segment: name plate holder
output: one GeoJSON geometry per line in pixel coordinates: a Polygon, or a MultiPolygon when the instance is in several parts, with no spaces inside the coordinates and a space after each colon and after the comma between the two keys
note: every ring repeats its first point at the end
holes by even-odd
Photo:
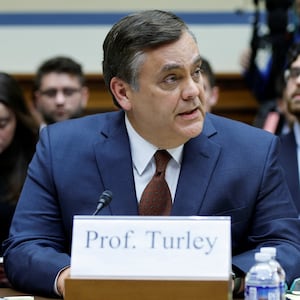
{"type": "Polygon", "coordinates": [[[224,300],[231,299],[231,250],[230,217],[146,217],[100,216],[74,216],[71,264],[71,277],[66,280],[65,300],[92,300],[96,299],[111,300],[131,300],[135,299],[150,300],[194,300],[205,299],[224,300]]]}

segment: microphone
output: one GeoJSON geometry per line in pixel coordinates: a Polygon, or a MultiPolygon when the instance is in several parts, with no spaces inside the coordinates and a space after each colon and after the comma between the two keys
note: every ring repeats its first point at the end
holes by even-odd
{"type": "Polygon", "coordinates": [[[112,192],[109,190],[105,190],[101,195],[98,201],[97,207],[93,215],[97,215],[100,211],[102,209],[110,203],[112,199],[112,192]]]}

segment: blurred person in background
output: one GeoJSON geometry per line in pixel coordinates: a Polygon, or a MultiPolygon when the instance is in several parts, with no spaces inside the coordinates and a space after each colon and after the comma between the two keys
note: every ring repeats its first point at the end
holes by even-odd
{"type": "Polygon", "coordinates": [[[216,79],[215,74],[210,63],[209,62],[206,58],[202,57],[202,65],[201,63],[202,74],[203,80],[204,90],[206,101],[205,103],[207,112],[211,112],[214,106],[217,104],[219,96],[219,88],[216,84],[216,79]]]}
{"type": "MultiPolygon", "coordinates": [[[[28,165],[34,153],[38,137],[38,131],[39,127],[31,115],[28,109],[21,89],[16,80],[11,76],[5,73],[0,73],[0,239],[1,243],[8,237],[9,229],[14,212],[27,172],[28,165]]],[[[7,286],[7,281],[3,269],[0,266],[0,287],[7,286]]],[[[0,258],[3,254],[2,249],[0,249],[0,258]]]]}
{"type": "Polygon", "coordinates": [[[85,79],[81,65],[74,60],[68,57],[58,56],[45,61],[38,68],[34,81],[34,87],[33,98],[34,106],[37,110],[36,114],[40,120],[41,126],[69,119],[76,118],[83,115],[89,96],[89,91],[85,83],[85,79]]]}
{"type": "Polygon", "coordinates": [[[265,7],[265,22],[262,22],[263,18],[260,14],[259,10],[260,6],[258,0],[253,0],[256,7],[253,20],[253,31],[250,45],[242,53],[240,59],[240,63],[245,81],[248,87],[260,105],[253,125],[267,130],[279,135],[289,129],[286,125],[289,121],[285,119],[286,115],[281,99],[281,91],[278,86],[279,81],[285,65],[287,52],[293,43],[300,41],[299,19],[300,13],[300,0],[269,0],[261,1],[265,7]]]}
{"type": "Polygon", "coordinates": [[[284,73],[284,77],[283,100],[289,114],[294,117],[294,121],[289,133],[280,135],[282,145],[282,149],[279,157],[286,174],[287,182],[296,207],[297,207],[299,216],[300,216],[300,178],[299,174],[300,170],[300,42],[293,45],[288,53],[286,69],[284,73]]]}

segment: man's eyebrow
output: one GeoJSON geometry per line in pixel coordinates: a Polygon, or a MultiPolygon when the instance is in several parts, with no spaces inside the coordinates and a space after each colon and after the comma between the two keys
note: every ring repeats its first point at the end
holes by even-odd
{"type": "Polygon", "coordinates": [[[162,69],[161,70],[162,73],[165,72],[176,69],[182,68],[182,66],[183,65],[179,64],[173,63],[175,64],[168,64],[164,65],[162,69]]]}
{"type": "MultiPolygon", "coordinates": [[[[178,69],[184,67],[180,64],[175,63],[173,64],[166,64],[161,70],[161,72],[166,72],[171,70],[178,69]]],[[[198,56],[197,56],[194,60],[192,64],[195,65],[200,64],[200,65],[202,64],[202,60],[200,55],[198,56]]]]}
{"type": "Polygon", "coordinates": [[[196,57],[194,61],[194,64],[198,64],[202,65],[202,59],[200,55],[196,57]]]}

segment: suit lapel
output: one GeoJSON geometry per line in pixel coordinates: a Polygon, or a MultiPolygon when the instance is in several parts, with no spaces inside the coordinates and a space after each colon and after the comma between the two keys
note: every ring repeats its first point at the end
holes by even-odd
{"type": "Polygon", "coordinates": [[[198,215],[204,200],[205,193],[218,160],[221,150],[220,146],[210,139],[210,137],[217,133],[209,120],[201,135],[187,142],[184,148],[184,152],[180,175],[175,197],[174,204],[172,210],[171,215],[198,215]]]}
{"type": "Polygon", "coordinates": [[[137,203],[134,180],[133,176],[132,161],[129,142],[124,120],[124,112],[118,112],[118,113],[106,115],[111,119],[106,122],[106,127],[101,132],[100,138],[99,142],[95,144],[94,148],[96,159],[104,189],[108,189],[112,191],[113,195],[113,199],[110,205],[112,215],[137,215],[137,203]]]}
{"type": "MultiPolygon", "coordinates": [[[[137,203],[133,173],[129,141],[126,129],[123,112],[118,112],[106,115],[109,119],[106,123],[106,127],[101,130],[99,142],[94,145],[95,156],[99,170],[100,176],[104,189],[110,189],[113,193],[113,199],[110,205],[112,215],[138,215],[137,203]]],[[[221,150],[219,145],[210,140],[210,137],[216,133],[216,132],[210,121],[206,119],[205,126],[201,135],[187,142],[184,148],[184,152],[182,164],[174,202],[171,215],[197,215],[201,207],[207,187],[215,167],[221,150]]]]}

